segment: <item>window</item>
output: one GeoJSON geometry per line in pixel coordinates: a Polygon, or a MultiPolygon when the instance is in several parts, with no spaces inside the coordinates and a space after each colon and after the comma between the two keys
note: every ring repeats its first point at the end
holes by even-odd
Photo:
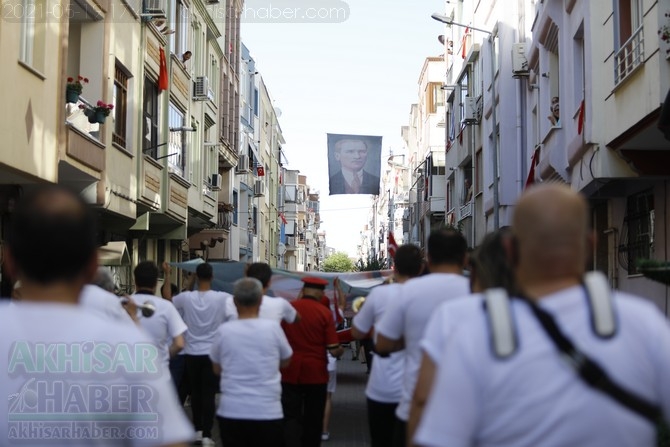
{"type": "Polygon", "coordinates": [[[627,226],[627,232],[623,236],[627,237],[627,251],[628,259],[627,261],[629,274],[638,274],[637,261],[641,259],[647,259],[651,257],[654,241],[654,222],[655,218],[654,201],[654,197],[651,189],[631,196],[627,199],[627,213],[624,219],[624,226],[627,226]]]}
{"type": "MultiPolygon", "coordinates": [[[[168,147],[168,165],[177,173],[184,178],[185,158],[185,132],[178,131],[176,132],[169,132],[168,147]]],[[[184,114],[176,105],[171,102],[169,106],[168,116],[169,128],[180,128],[185,126],[185,118],[184,114]]]]}
{"type": "Polygon", "coordinates": [[[477,152],[475,158],[475,193],[477,194],[483,191],[483,168],[482,151],[481,147],[477,152]]]}
{"type": "Polygon", "coordinates": [[[236,225],[238,224],[238,208],[239,200],[238,191],[234,190],[233,193],[232,199],[233,211],[233,224],[236,225]]]}
{"type": "Polygon", "coordinates": [[[143,130],[144,137],[143,142],[143,152],[148,155],[154,158],[158,158],[158,136],[159,120],[158,109],[159,111],[158,100],[159,92],[156,83],[149,78],[145,78],[144,91],[144,106],[143,113],[144,117],[143,130]]]}
{"type": "Polygon", "coordinates": [[[440,83],[432,82],[427,84],[426,91],[426,109],[427,113],[436,113],[438,108],[444,105],[444,90],[442,90],[442,84],[440,83]]]}
{"type": "Polygon", "coordinates": [[[219,67],[218,58],[214,54],[210,54],[210,64],[208,77],[209,81],[209,87],[208,96],[211,101],[215,101],[216,100],[219,84],[219,74],[220,70],[219,67]]]}
{"type": "Polygon", "coordinates": [[[585,96],[585,57],[583,33],[584,25],[585,24],[581,23],[576,34],[575,35],[573,43],[574,48],[573,53],[573,70],[574,90],[573,88],[574,96],[574,110],[576,110],[580,107],[581,103],[585,96]]]}
{"type": "Polygon", "coordinates": [[[20,48],[20,53],[19,58],[21,62],[40,71],[44,70],[45,40],[46,25],[45,21],[41,16],[41,12],[45,10],[45,0],[22,0],[21,5],[22,16],[20,17],[21,23],[20,48]]]}
{"type": "Polygon", "coordinates": [[[469,85],[468,87],[469,75],[467,71],[466,71],[458,82],[459,86],[460,94],[460,102],[459,104],[460,108],[460,112],[461,122],[465,117],[465,105],[466,99],[469,95],[469,85]]]}
{"type": "Polygon", "coordinates": [[[642,0],[614,0],[615,9],[614,14],[615,21],[614,28],[615,70],[615,84],[617,84],[641,64],[644,58],[644,39],[642,23],[642,0]]]}
{"type": "Polygon", "coordinates": [[[176,31],[170,35],[170,49],[181,61],[181,55],[189,49],[188,46],[189,14],[187,6],[180,0],[172,0],[170,7],[170,29],[176,31]]]}
{"type": "Polygon", "coordinates": [[[117,61],[115,68],[115,74],[113,90],[114,118],[114,125],[112,137],[113,143],[123,148],[126,148],[127,103],[128,83],[128,76],[124,69],[117,61]]]}

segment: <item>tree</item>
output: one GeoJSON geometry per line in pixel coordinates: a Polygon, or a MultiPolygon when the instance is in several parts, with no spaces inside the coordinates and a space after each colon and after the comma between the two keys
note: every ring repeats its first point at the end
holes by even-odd
{"type": "Polygon", "coordinates": [[[379,256],[379,258],[370,257],[366,260],[361,259],[363,258],[358,259],[355,266],[357,271],[361,272],[366,271],[374,271],[383,270],[388,268],[388,260],[382,256],[379,256]]]}
{"type": "Polygon", "coordinates": [[[355,269],[354,264],[349,257],[345,252],[336,252],[324,260],[322,266],[324,272],[353,272],[355,269]]]}

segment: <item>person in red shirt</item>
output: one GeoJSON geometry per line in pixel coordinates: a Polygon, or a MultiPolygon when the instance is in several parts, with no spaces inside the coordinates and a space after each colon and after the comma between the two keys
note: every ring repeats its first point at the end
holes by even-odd
{"type": "Polygon", "coordinates": [[[321,304],[321,299],[328,281],[314,277],[306,277],[302,279],[304,285],[299,299],[292,303],[302,318],[299,323],[290,325],[281,323],[293,351],[293,357],[289,366],[282,370],[282,403],[284,415],[286,447],[318,447],[321,443],[322,427],[327,391],[328,375],[326,350],[338,359],[344,352],[339,342],[332,314],[330,310],[321,304]]]}

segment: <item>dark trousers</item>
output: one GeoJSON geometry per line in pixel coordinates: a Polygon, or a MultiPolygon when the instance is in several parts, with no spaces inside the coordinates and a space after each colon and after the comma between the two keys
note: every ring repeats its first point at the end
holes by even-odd
{"type": "Polygon", "coordinates": [[[282,383],[282,404],[284,415],[284,424],[286,447],[319,447],[321,443],[321,437],[327,390],[327,384],[304,384],[298,385],[282,383]]]}
{"type": "Polygon", "coordinates": [[[221,436],[221,440],[224,447],[284,447],[284,439],[283,420],[245,420],[217,417],[221,436]]]}
{"type": "Polygon", "coordinates": [[[392,440],[393,440],[396,421],[395,411],[398,403],[384,403],[372,400],[367,398],[367,409],[369,428],[371,440],[371,447],[389,447],[393,445],[392,440]]]}
{"type": "Polygon", "coordinates": [[[399,419],[395,417],[394,429],[392,447],[407,447],[407,422],[399,419]]]}
{"type": "Polygon", "coordinates": [[[374,356],[372,355],[374,344],[371,338],[361,340],[361,345],[363,346],[365,359],[366,361],[367,372],[370,373],[374,356]]]}
{"type": "Polygon", "coordinates": [[[181,404],[184,405],[186,398],[190,393],[190,386],[186,372],[185,359],[185,355],[178,355],[171,358],[169,364],[170,372],[178,394],[181,404]]]}
{"type": "Polygon", "coordinates": [[[206,355],[185,355],[186,361],[186,369],[190,383],[191,393],[191,405],[193,416],[193,423],[196,431],[202,431],[203,437],[212,438],[212,429],[215,412],[215,398],[217,387],[217,379],[213,372],[211,359],[206,355]]]}

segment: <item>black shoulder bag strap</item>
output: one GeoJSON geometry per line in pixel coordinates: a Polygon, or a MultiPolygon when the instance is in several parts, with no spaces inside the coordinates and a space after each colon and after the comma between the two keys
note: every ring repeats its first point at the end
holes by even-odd
{"type": "Polygon", "coordinates": [[[609,396],[623,406],[645,418],[656,426],[663,423],[663,416],[661,408],[649,402],[645,399],[623,388],[611,380],[607,373],[601,366],[578,349],[567,336],[563,334],[552,315],[527,298],[522,299],[528,304],[545,331],[568,362],[575,370],[579,376],[583,380],[591,387],[609,396]]]}

